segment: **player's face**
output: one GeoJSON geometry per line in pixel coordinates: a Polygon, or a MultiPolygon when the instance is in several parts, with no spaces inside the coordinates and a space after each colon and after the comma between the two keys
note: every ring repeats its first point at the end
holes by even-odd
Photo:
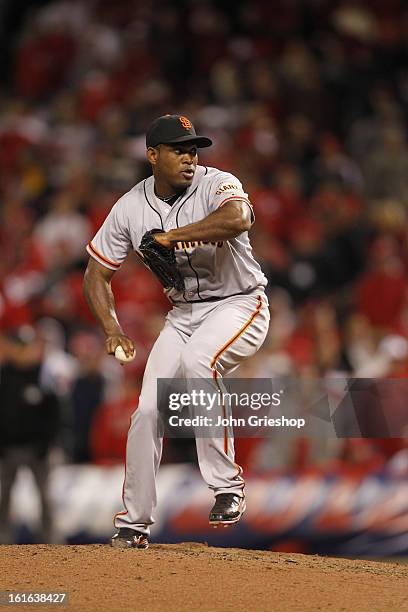
{"type": "Polygon", "coordinates": [[[185,189],[190,186],[193,180],[198,161],[197,146],[193,143],[179,144],[170,145],[166,144],[161,144],[154,148],[148,149],[148,159],[152,165],[156,184],[163,191],[177,192],[185,189]]]}

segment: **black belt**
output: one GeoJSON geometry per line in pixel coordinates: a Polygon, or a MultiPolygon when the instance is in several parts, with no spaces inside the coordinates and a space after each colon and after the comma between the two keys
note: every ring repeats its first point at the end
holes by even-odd
{"type": "Polygon", "coordinates": [[[253,292],[258,288],[256,287],[244,292],[236,293],[224,296],[215,296],[196,300],[184,301],[175,301],[169,297],[170,301],[174,304],[187,304],[200,303],[220,301],[232,297],[242,295],[248,295],[253,292]]]}

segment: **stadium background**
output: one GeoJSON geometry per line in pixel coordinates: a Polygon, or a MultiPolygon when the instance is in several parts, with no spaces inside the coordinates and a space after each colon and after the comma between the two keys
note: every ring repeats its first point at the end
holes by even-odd
{"type": "MultiPolygon", "coordinates": [[[[341,372],[355,377],[400,378],[408,374],[408,152],[407,143],[408,53],[408,13],[399,0],[366,2],[338,0],[222,2],[69,2],[2,3],[2,56],[6,58],[0,98],[0,243],[0,354],[1,364],[0,440],[2,456],[1,535],[3,541],[101,542],[111,534],[111,517],[119,506],[128,419],[134,408],[145,361],[168,306],[157,281],[131,257],[114,278],[118,317],[139,348],[137,361],[123,368],[105,354],[103,338],[97,331],[81,294],[82,277],[86,262],[84,247],[116,199],[150,172],[144,158],[144,129],[154,117],[169,112],[183,112],[216,144],[200,155],[200,162],[236,173],[250,195],[258,219],[250,238],[268,279],[272,316],[271,330],[262,351],[240,371],[242,376],[265,377],[288,374],[299,377],[329,376],[341,372]],[[44,494],[49,463],[49,496],[41,526],[39,493],[29,470],[21,469],[11,493],[12,519],[9,524],[3,490],[13,482],[13,468],[28,459],[36,468],[38,490],[44,494]]],[[[162,542],[189,538],[224,545],[376,556],[406,554],[408,449],[402,433],[399,439],[301,440],[263,439],[237,440],[237,458],[246,471],[250,501],[247,517],[233,533],[209,533],[205,523],[211,498],[194,465],[194,443],[168,440],[165,448],[155,537],[162,542]]]]}

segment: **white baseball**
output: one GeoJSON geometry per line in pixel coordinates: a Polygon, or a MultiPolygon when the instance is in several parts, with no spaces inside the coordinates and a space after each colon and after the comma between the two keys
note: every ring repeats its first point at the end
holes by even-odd
{"type": "Polygon", "coordinates": [[[121,345],[118,345],[115,350],[115,358],[122,363],[126,363],[131,361],[135,358],[136,354],[136,351],[134,350],[132,355],[128,357],[125,352],[121,345]]]}

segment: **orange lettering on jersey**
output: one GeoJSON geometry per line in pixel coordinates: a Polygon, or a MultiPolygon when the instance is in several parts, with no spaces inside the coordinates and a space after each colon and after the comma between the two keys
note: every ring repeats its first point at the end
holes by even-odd
{"type": "Polygon", "coordinates": [[[223,247],[224,243],[223,241],[214,242],[194,241],[183,241],[181,242],[177,242],[175,246],[176,250],[183,250],[192,249],[200,247],[204,247],[209,245],[218,247],[223,247]]]}
{"type": "Polygon", "coordinates": [[[179,120],[182,125],[186,130],[190,130],[192,127],[192,125],[190,121],[187,117],[181,116],[180,115],[179,120]]]}
{"type": "Polygon", "coordinates": [[[238,185],[232,184],[224,184],[219,187],[216,192],[216,195],[219,195],[225,191],[230,190],[228,191],[238,190],[240,189],[238,185]]]}

